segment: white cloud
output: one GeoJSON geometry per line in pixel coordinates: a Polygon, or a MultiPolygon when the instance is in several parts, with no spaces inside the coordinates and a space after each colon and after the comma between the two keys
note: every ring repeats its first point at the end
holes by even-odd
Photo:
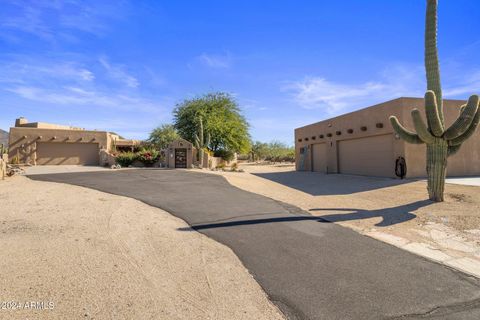
{"type": "Polygon", "coordinates": [[[333,114],[354,108],[363,107],[376,103],[397,98],[401,96],[414,96],[423,95],[420,89],[424,87],[421,78],[421,72],[418,67],[409,67],[398,65],[383,71],[378,80],[356,84],[344,83],[331,81],[323,77],[307,77],[302,80],[288,83],[283,89],[291,93],[295,103],[306,109],[322,109],[328,114],[333,114]]]}
{"type": "Polygon", "coordinates": [[[445,97],[452,97],[464,99],[467,99],[468,96],[474,94],[480,94],[480,69],[475,72],[471,73],[471,75],[466,77],[461,77],[461,82],[460,84],[449,87],[446,88],[443,93],[445,97]]]}
{"type": "Polygon", "coordinates": [[[197,57],[200,61],[203,64],[209,67],[214,68],[229,68],[231,65],[231,57],[229,53],[222,55],[218,55],[202,53],[201,55],[197,57]]]}
{"type": "MultiPolygon", "coordinates": [[[[28,57],[12,55],[8,61],[0,61],[0,89],[11,93],[21,98],[41,103],[68,107],[81,106],[89,109],[101,107],[117,110],[139,111],[153,114],[165,109],[163,99],[153,98],[142,96],[135,90],[126,90],[124,85],[135,88],[139,84],[136,79],[123,72],[121,68],[114,65],[108,64],[109,71],[107,77],[115,77],[115,81],[121,81],[122,85],[110,82],[105,78],[104,65],[91,63],[89,67],[85,67],[86,63],[53,60],[42,57],[28,57]]],[[[81,61],[85,57],[76,57],[81,61]]]]}
{"type": "Polygon", "coordinates": [[[147,112],[158,112],[163,109],[162,105],[143,98],[121,94],[106,93],[99,91],[91,90],[75,87],[65,87],[59,90],[30,86],[15,86],[4,90],[17,94],[21,97],[29,100],[59,105],[80,105],[90,107],[106,107],[118,110],[131,110],[147,112]]]}
{"type": "Polygon", "coordinates": [[[0,36],[8,40],[18,41],[18,37],[12,36],[11,33],[17,31],[30,34],[49,41],[54,41],[60,39],[64,40],[75,41],[76,37],[72,34],[79,31],[101,36],[107,32],[109,28],[109,23],[113,20],[122,19],[126,13],[126,2],[76,1],[48,1],[27,0],[2,4],[4,8],[10,6],[12,10],[4,10],[7,14],[3,15],[0,11],[0,32],[0,36]]]}
{"type": "Polygon", "coordinates": [[[124,70],[126,66],[120,65],[113,65],[109,63],[106,57],[102,57],[98,59],[103,67],[104,67],[108,74],[111,78],[120,82],[131,88],[135,88],[139,86],[139,81],[134,77],[129,74],[124,70]]]}
{"type": "Polygon", "coordinates": [[[49,81],[54,80],[90,82],[95,80],[95,76],[92,71],[74,62],[66,62],[58,61],[54,63],[42,61],[32,62],[28,60],[19,59],[18,61],[8,62],[2,62],[0,66],[0,82],[6,83],[10,83],[14,82],[18,83],[33,82],[37,81],[43,83],[47,80],[49,81]]]}
{"type": "Polygon", "coordinates": [[[360,99],[364,99],[383,92],[385,88],[385,84],[372,82],[358,85],[348,85],[331,82],[323,78],[311,77],[299,82],[293,83],[290,87],[295,93],[295,98],[300,105],[308,109],[320,108],[324,108],[331,113],[341,110],[349,106],[354,101],[360,99]]]}

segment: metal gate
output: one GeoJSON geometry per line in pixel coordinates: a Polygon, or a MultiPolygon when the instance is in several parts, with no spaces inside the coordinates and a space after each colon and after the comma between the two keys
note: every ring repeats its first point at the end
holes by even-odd
{"type": "Polygon", "coordinates": [[[186,148],[176,148],[175,151],[175,168],[186,168],[187,166],[187,155],[186,148]]]}

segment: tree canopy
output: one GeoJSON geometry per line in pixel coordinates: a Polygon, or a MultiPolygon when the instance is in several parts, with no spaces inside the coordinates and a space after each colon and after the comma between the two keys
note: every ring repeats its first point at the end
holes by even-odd
{"type": "Polygon", "coordinates": [[[189,141],[194,141],[196,132],[198,132],[200,124],[200,118],[202,119],[205,134],[210,134],[211,139],[208,148],[213,151],[224,150],[235,152],[248,152],[250,148],[249,124],[241,113],[239,106],[233,97],[226,93],[219,92],[217,93],[209,93],[199,97],[191,99],[187,99],[177,104],[173,112],[174,116],[174,125],[180,135],[185,139],[189,141]]]}
{"type": "Polygon", "coordinates": [[[164,124],[154,129],[151,133],[147,141],[147,142],[153,146],[158,149],[163,149],[167,148],[169,144],[180,137],[175,128],[172,124],[164,124]]]}

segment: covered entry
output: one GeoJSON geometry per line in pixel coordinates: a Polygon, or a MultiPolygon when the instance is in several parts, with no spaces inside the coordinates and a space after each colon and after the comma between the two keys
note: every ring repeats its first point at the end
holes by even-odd
{"type": "Polygon", "coordinates": [[[393,134],[388,134],[348,140],[343,140],[338,142],[338,153],[339,173],[361,175],[385,177],[394,177],[394,165],[393,138],[393,134]]]}
{"type": "Polygon", "coordinates": [[[74,143],[52,142],[37,142],[36,151],[36,165],[99,165],[99,147],[98,143],[74,143]]]}
{"type": "Polygon", "coordinates": [[[324,173],[328,172],[327,171],[327,155],[326,144],[324,143],[321,143],[317,144],[313,144],[312,147],[312,171],[324,173]]]}
{"type": "Polygon", "coordinates": [[[193,144],[183,139],[178,139],[169,144],[167,154],[167,164],[168,168],[192,168],[193,164],[193,144]]]}

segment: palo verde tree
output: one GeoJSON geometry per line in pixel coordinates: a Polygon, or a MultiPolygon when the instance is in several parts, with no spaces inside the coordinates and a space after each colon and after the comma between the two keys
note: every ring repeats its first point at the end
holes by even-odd
{"type": "Polygon", "coordinates": [[[185,100],[177,104],[173,112],[174,116],[174,125],[180,135],[185,139],[195,143],[195,135],[198,135],[200,120],[202,118],[203,133],[210,136],[210,140],[207,147],[214,152],[222,151],[245,153],[249,151],[250,145],[249,126],[245,118],[241,113],[239,106],[233,97],[226,93],[218,92],[220,93],[209,93],[199,97],[185,100]]]}
{"type": "Polygon", "coordinates": [[[460,108],[460,115],[450,127],[446,129],[444,116],[437,47],[437,0],[427,0],[425,39],[425,64],[427,80],[427,91],[425,95],[425,108],[427,124],[423,121],[419,109],[413,109],[411,113],[416,133],[403,127],[394,115],[389,118],[396,133],[407,142],[417,144],[426,144],[428,191],[430,200],[439,202],[444,200],[444,189],[448,157],[458,152],[463,142],[473,135],[479,123],[480,118],[479,101],[478,95],[472,95],[466,104],[460,108]]]}
{"type": "Polygon", "coordinates": [[[153,129],[147,141],[148,144],[152,145],[159,150],[167,148],[169,144],[180,137],[173,125],[169,124],[164,124],[154,129],[153,129]]]}

